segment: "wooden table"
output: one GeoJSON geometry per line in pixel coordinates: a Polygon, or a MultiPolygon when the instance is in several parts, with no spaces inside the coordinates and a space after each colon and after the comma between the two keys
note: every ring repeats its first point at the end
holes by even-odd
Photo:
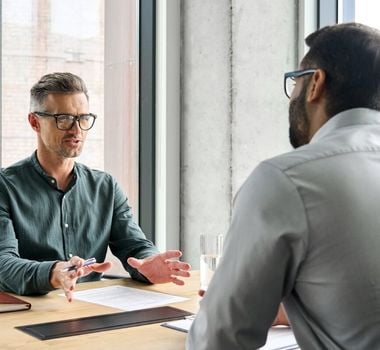
{"type": "MultiPolygon", "coordinates": [[[[11,349],[63,349],[67,350],[76,349],[102,350],[119,349],[144,350],[180,350],[185,349],[185,342],[186,334],[155,324],[94,333],[41,341],[13,327],[17,326],[61,320],[67,319],[120,312],[121,310],[95,304],[75,300],[71,303],[67,302],[66,298],[59,295],[63,292],[59,289],[44,296],[32,297],[20,297],[32,304],[31,310],[5,313],[0,313],[0,350],[11,349]]],[[[198,310],[199,297],[197,295],[199,284],[199,275],[198,271],[192,271],[192,278],[186,279],[186,286],[177,286],[173,284],[145,285],[129,279],[118,279],[78,284],[76,290],[82,290],[113,285],[119,285],[166,293],[185,297],[190,299],[184,302],[170,304],[171,306],[193,312],[198,310]]]]}

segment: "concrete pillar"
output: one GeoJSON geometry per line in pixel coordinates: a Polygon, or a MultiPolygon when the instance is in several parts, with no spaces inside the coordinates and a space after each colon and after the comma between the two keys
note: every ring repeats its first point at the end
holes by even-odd
{"type": "Polygon", "coordinates": [[[297,69],[296,59],[298,38],[297,27],[298,10],[296,5],[297,1],[289,0],[254,0],[232,0],[232,30],[233,94],[232,103],[233,107],[232,138],[232,190],[234,195],[243,182],[259,162],[265,159],[284,152],[290,150],[288,143],[288,114],[287,110],[288,100],[283,91],[283,72],[297,69]]]}
{"type": "Polygon", "coordinates": [[[181,91],[182,95],[181,116],[181,246],[185,259],[192,263],[194,268],[199,268],[199,233],[204,232],[226,233],[230,222],[233,197],[247,176],[260,161],[289,150],[288,141],[288,101],[283,92],[283,72],[297,68],[298,9],[296,0],[183,0],[181,10],[182,32],[181,67],[181,91]]]}
{"type": "Polygon", "coordinates": [[[230,179],[231,149],[230,133],[231,115],[231,5],[229,0],[184,0],[182,4],[182,27],[181,78],[182,100],[181,137],[181,246],[184,252],[184,257],[196,267],[198,266],[199,246],[199,233],[204,232],[225,232],[230,220],[231,183],[230,179]]]}

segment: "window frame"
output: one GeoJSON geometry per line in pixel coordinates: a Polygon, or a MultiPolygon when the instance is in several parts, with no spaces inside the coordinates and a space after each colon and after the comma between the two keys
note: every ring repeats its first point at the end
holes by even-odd
{"type": "Polygon", "coordinates": [[[180,184],[181,162],[181,101],[180,97],[181,91],[181,15],[181,1],[157,0],[156,29],[156,135],[156,185],[155,190],[156,196],[155,223],[156,227],[155,244],[161,252],[170,249],[180,249],[181,239],[180,225],[181,217],[180,184]]]}
{"type": "Polygon", "coordinates": [[[318,0],[318,9],[317,16],[318,14],[317,23],[317,28],[321,28],[325,26],[334,24],[338,23],[338,6],[339,0],[318,0]]]}
{"type": "Polygon", "coordinates": [[[298,59],[299,63],[308,49],[304,41],[307,36],[321,27],[354,20],[355,6],[355,0],[305,0],[300,1],[299,8],[298,49],[298,59]]]}
{"type": "Polygon", "coordinates": [[[334,0],[336,1],[328,0],[318,0],[318,10],[317,29],[327,25],[331,25],[339,23],[347,22],[351,22],[355,21],[355,0],[334,0]]]}
{"type": "MultiPolygon", "coordinates": [[[[3,94],[2,87],[2,83],[3,79],[2,74],[2,69],[0,69],[0,117],[0,170],[2,167],[2,141],[3,137],[2,122],[2,98],[3,94]]],[[[2,67],[2,46],[3,42],[2,37],[2,24],[1,22],[0,29],[0,67],[2,67]]],[[[2,11],[2,2],[0,2],[0,16],[1,20],[3,18],[2,11]]]]}
{"type": "Polygon", "coordinates": [[[139,99],[138,103],[139,109],[139,211],[139,224],[143,231],[149,239],[155,242],[155,236],[156,227],[155,222],[156,218],[155,211],[156,192],[155,183],[156,179],[155,172],[156,167],[155,156],[156,148],[155,125],[156,110],[155,106],[156,102],[156,39],[156,2],[152,0],[139,1],[139,99]]]}

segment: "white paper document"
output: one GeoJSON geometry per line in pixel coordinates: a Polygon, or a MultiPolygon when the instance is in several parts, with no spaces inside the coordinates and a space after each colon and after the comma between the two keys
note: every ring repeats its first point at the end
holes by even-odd
{"type": "Polygon", "coordinates": [[[88,290],[75,292],[74,299],[94,303],[127,311],[143,309],[161,306],[172,303],[181,302],[189,299],[183,297],[133,288],[115,285],[117,286],[112,286],[92,289],[88,290]]]}
{"type": "MultiPolygon", "coordinates": [[[[291,328],[285,327],[273,327],[269,330],[266,344],[259,350],[288,350],[299,349],[295,338],[291,328]]],[[[167,322],[161,325],[163,326],[184,332],[188,332],[191,326],[194,317],[191,316],[184,319],[173,321],[167,322]]]]}
{"type": "Polygon", "coordinates": [[[195,315],[193,316],[186,317],[183,319],[172,321],[166,322],[162,324],[162,326],[170,328],[187,333],[189,330],[192,324],[195,315]]]}
{"type": "Polygon", "coordinates": [[[259,350],[286,350],[299,349],[295,338],[291,328],[285,327],[273,327],[269,330],[266,344],[259,350]]]}

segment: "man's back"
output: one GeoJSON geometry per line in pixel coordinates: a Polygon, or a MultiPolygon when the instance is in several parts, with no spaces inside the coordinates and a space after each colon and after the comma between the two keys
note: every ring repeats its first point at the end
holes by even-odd
{"type": "Polygon", "coordinates": [[[286,160],[284,172],[294,184],[304,206],[308,229],[304,257],[298,267],[298,272],[294,282],[294,289],[285,301],[287,311],[301,345],[304,338],[306,342],[303,348],[309,349],[312,344],[319,349],[322,343],[325,348],[364,349],[380,348],[380,333],[378,327],[380,323],[380,218],[378,211],[380,191],[380,116],[377,112],[359,109],[335,117],[316,134],[310,144],[289,156],[296,158],[292,161],[286,160]],[[309,343],[310,338],[321,343],[309,343]],[[359,112],[363,114],[360,120],[359,112]]]}
{"type": "Polygon", "coordinates": [[[247,179],[236,198],[234,212],[221,263],[214,276],[189,334],[189,350],[213,350],[251,349],[263,346],[268,329],[275,319],[281,302],[283,302],[301,349],[380,349],[380,255],[380,215],[376,212],[380,196],[380,30],[357,23],[342,23],[321,28],[305,37],[305,43],[309,47],[296,70],[284,73],[284,93],[289,99],[289,141],[296,151],[262,162],[247,179]]]}
{"type": "Polygon", "coordinates": [[[297,150],[261,163],[249,177],[237,195],[232,223],[227,237],[224,256],[207,292],[189,335],[190,348],[200,350],[213,350],[252,349],[264,345],[267,331],[274,319],[280,302],[284,303],[299,345],[303,349],[380,349],[380,253],[380,215],[376,212],[380,195],[380,112],[363,109],[355,109],[336,116],[330,120],[318,131],[310,144],[297,150]]]}

